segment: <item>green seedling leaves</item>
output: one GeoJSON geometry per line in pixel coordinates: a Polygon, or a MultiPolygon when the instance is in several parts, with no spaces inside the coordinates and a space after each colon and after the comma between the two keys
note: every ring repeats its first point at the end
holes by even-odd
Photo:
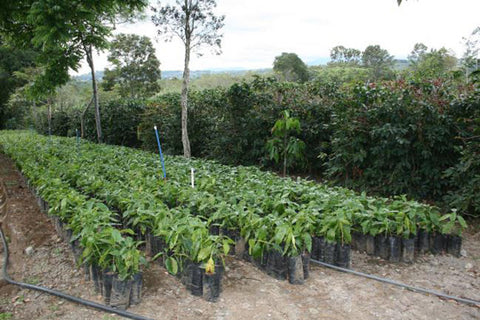
{"type": "Polygon", "coordinates": [[[178,264],[175,258],[171,257],[168,257],[165,261],[165,266],[166,268],[169,273],[174,275],[177,274],[178,270],[178,264]]]}

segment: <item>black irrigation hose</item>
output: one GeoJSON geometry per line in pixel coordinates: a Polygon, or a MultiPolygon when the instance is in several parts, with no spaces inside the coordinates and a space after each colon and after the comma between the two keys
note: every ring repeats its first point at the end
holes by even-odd
{"type": "Polygon", "coordinates": [[[458,302],[479,307],[480,307],[480,301],[475,300],[466,298],[462,298],[445,294],[440,292],[430,290],[412,286],[388,279],[348,269],[336,266],[319,261],[318,260],[310,259],[310,261],[319,265],[330,268],[335,270],[352,274],[370,279],[389,284],[401,287],[412,291],[417,292],[434,295],[443,298],[457,301],[458,302]]]}
{"type": "Polygon", "coordinates": [[[4,249],[4,260],[2,270],[2,275],[6,282],[15,285],[28,289],[42,292],[62,298],[70,301],[106,312],[110,313],[114,313],[123,317],[136,320],[153,320],[143,316],[134,314],[129,312],[112,308],[92,301],[86,300],[63,293],[58,291],[43,287],[25,283],[15,281],[11,279],[7,273],[8,256],[9,256],[8,248],[3,231],[0,226],[0,236],[1,236],[4,249]]]}

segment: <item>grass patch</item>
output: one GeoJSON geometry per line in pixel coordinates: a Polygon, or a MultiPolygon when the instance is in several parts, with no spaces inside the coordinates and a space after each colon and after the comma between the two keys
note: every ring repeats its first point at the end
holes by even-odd
{"type": "Polygon", "coordinates": [[[1,312],[0,315],[0,320],[7,320],[12,319],[13,315],[12,313],[8,312],[1,312]]]}

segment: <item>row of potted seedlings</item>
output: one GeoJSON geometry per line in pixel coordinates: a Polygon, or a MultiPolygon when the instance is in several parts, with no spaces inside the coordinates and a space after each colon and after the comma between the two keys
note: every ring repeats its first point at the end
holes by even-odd
{"type": "MultiPolygon", "coordinates": [[[[169,272],[181,275],[182,281],[191,289],[193,294],[205,293],[208,300],[215,300],[219,293],[223,266],[222,255],[227,253],[233,245],[233,240],[242,240],[247,253],[247,258],[273,276],[283,279],[287,278],[293,283],[299,283],[308,277],[308,252],[315,259],[345,267],[350,267],[350,241],[355,248],[363,248],[357,232],[350,233],[354,226],[368,234],[375,234],[378,244],[373,243],[373,254],[386,256],[381,234],[391,232],[390,220],[392,216],[398,230],[394,230],[403,236],[408,232],[412,234],[423,221],[418,218],[427,207],[404,199],[389,200],[368,198],[363,194],[359,196],[348,190],[339,188],[328,188],[308,182],[283,179],[249,168],[228,168],[202,161],[167,158],[170,176],[168,181],[160,181],[152,174],[154,162],[151,156],[136,150],[99,145],[84,144],[88,146],[73,164],[70,158],[74,150],[67,150],[72,141],[58,139],[62,147],[54,152],[57,157],[63,157],[64,177],[73,186],[104,201],[108,206],[113,205],[122,215],[121,224],[135,230],[138,240],[153,239],[164,241],[164,247],[152,251],[152,255],[164,264],[169,272]],[[185,177],[185,169],[192,165],[201,166],[206,175],[197,178],[197,185],[195,189],[185,187],[189,181],[185,177]],[[175,220],[158,213],[158,207],[150,208],[152,203],[166,204],[166,211],[174,211],[175,220]],[[194,220],[200,236],[192,241],[192,234],[181,232],[192,227],[189,222],[194,220]],[[205,244],[204,248],[192,247],[192,242],[205,244]],[[137,208],[140,202],[144,208],[137,208]]],[[[435,226],[444,228],[450,224],[449,218],[441,217],[429,207],[429,216],[438,217],[435,226]]],[[[398,251],[398,241],[388,240],[388,259],[398,251]]],[[[408,251],[408,246],[402,245],[400,250],[408,251]]]]}
{"type": "Polygon", "coordinates": [[[422,230],[412,238],[404,238],[396,236],[379,235],[373,236],[355,232],[352,236],[352,248],[372,256],[377,256],[391,262],[398,262],[413,263],[415,256],[428,253],[437,254],[441,254],[445,253],[450,254],[456,257],[460,257],[462,239],[459,235],[454,235],[438,233],[430,233],[427,231],[422,230]]]}
{"type": "Polygon", "coordinates": [[[38,168],[38,163],[42,163],[42,159],[33,157],[32,153],[28,156],[16,150],[10,145],[3,143],[3,150],[16,161],[17,165],[22,171],[25,180],[31,191],[35,194],[40,208],[51,216],[56,230],[60,237],[70,245],[77,263],[83,265],[87,278],[93,280],[95,291],[102,294],[105,303],[115,308],[125,309],[131,304],[140,303],[142,282],[140,265],[145,262],[141,253],[137,248],[139,244],[133,238],[121,233],[132,233],[127,230],[120,231],[112,226],[115,222],[113,213],[102,203],[93,199],[89,199],[71,188],[58,178],[58,174],[47,167],[38,168]]]}
{"type": "MultiPolygon", "coordinates": [[[[206,289],[192,290],[197,296],[199,292],[205,291],[204,297],[210,301],[216,301],[221,291],[220,281],[223,273],[222,252],[228,250],[229,239],[208,234],[208,229],[205,223],[189,215],[187,211],[177,207],[172,210],[151,197],[152,193],[144,192],[131,192],[137,188],[122,188],[123,182],[114,177],[110,181],[103,178],[103,173],[96,169],[108,168],[111,175],[113,171],[124,178],[125,173],[108,166],[108,159],[100,162],[101,166],[93,168],[95,161],[91,161],[93,157],[88,158],[88,152],[83,152],[87,157],[65,159],[59,170],[58,174],[74,188],[86,194],[97,197],[101,200],[113,211],[119,213],[116,224],[121,226],[125,230],[136,230],[130,235],[143,244],[147,239],[160,239],[167,246],[159,247],[151,244],[149,248],[157,248],[149,251],[154,261],[159,261],[171,274],[175,274],[182,279],[193,278],[187,275],[192,270],[191,263],[197,265],[205,281],[206,289]],[[209,285],[213,280],[216,285],[209,285]]],[[[55,152],[55,156],[60,159],[69,152],[55,152]]],[[[101,272],[94,279],[102,279],[101,275],[105,272],[101,272]]],[[[192,288],[191,283],[184,282],[188,288],[192,288]]]]}
{"type": "Polygon", "coordinates": [[[402,197],[391,200],[391,211],[374,210],[375,216],[366,218],[361,215],[354,215],[353,219],[358,227],[352,232],[352,247],[362,252],[380,257],[391,262],[401,262],[412,263],[416,255],[421,255],[427,253],[438,254],[447,253],[459,257],[462,243],[461,233],[466,227],[466,221],[453,209],[449,214],[440,215],[434,207],[422,206],[411,201],[409,206],[404,205],[409,202],[402,197]],[[415,211],[409,210],[409,208],[417,206],[415,211]]]}
{"type": "MultiPolygon", "coordinates": [[[[188,270],[185,272],[189,273],[192,268],[190,264],[182,262],[178,260],[178,255],[170,255],[172,252],[172,250],[166,250],[169,252],[161,252],[163,259],[158,259],[161,261],[165,260],[165,265],[170,272],[176,273],[180,270],[188,270]],[[188,267],[189,268],[185,268],[185,266],[188,267]]],[[[209,278],[215,274],[209,274],[208,272],[204,272],[204,276],[209,278]]],[[[200,269],[209,270],[204,264],[200,264],[200,269]]],[[[105,180],[101,185],[104,190],[106,186],[105,180]]],[[[87,192],[94,193],[97,191],[95,190],[87,190],[87,192]]],[[[95,176],[90,173],[89,172],[88,176],[95,176]]],[[[124,177],[129,175],[124,173],[124,177]]],[[[178,207],[178,203],[173,204],[178,207]]],[[[198,294],[197,290],[194,294],[198,294]]],[[[221,275],[221,272],[218,273],[221,275]]],[[[218,275],[215,276],[218,278],[218,275]]],[[[195,285],[192,287],[195,288],[195,285]]],[[[155,251],[154,254],[155,256],[155,251]]],[[[294,281],[297,282],[299,281],[294,281]]]]}
{"type": "Polygon", "coordinates": [[[342,240],[342,242],[343,242],[343,241],[342,240]]]}
{"type": "MultiPolygon", "coordinates": [[[[83,239],[74,223],[75,220],[82,220],[81,228],[85,229],[85,220],[77,216],[71,216],[72,223],[65,223],[60,216],[52,214],[60,208],[54,206],[50,209],[48,204],[36,191],[34,187],[31,187],[31,191],[36,195],[39,205],[43,212],[48,213],[49,211],[58,235],[69,244],[77,264],[82,265],[85,271],[85,279],[93,281],[95,292],[101,294],[106,304],[115,308],[124,309],[128,308],[132,304],[137,304],[141,302],[142,278],[142,273],[133,265],[140,265],[140,261],[134,261],[141,259],[141,255],[137,249],[138,243],[135,243],[132,237],[126,237],[121,235],[118,229],[111,227],[102,227],[100,232],[90,234],[88,239],[83,239]],[[85,253],[84,247],[90,247],[85,243],[92,242],[91,247],[95,247],[99,256],[85,253]],[[132,260],[131,266],[127,263],[118,261],[121,259],[132,260]],[[98,244],[103,244],[104,248],[100,248],[98,244]],[[97,235],[99,236],[93,239],[90,237],[97,235]],[[132,274],[130,268],[136,271],[132,274]],[[116,260],[114,256],[121,256],[116,260]],[[113,251],[113,256],[109,254],[113,251]]],[[[98,210],[93,209],[93,205],[88,211],[94,213],[90,218],[98,218],[98,210]]],[[[95,224],[92,228],[98,230],[99,224],[95,224]]],[[[78,206],[73,210],[79,210],[78,206]]],[[[85,232],[84,236],[88,236],[85,232]]]]}

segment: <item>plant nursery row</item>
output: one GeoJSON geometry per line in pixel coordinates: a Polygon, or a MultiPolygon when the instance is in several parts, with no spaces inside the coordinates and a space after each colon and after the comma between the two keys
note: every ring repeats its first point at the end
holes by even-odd
{"type": "Polygon", "coordinates": [[[351,247],[393,261],[413,262],[415,254],[427,252],[459,254],[465,221],[455,211],[442,215],[436,207],[409,200],[404,197],[386,198],[372,197],[343,188],[329,186],[304,179],[283,178],[255,167],[231,167],[207,160],[165,156],[165,180],[158,155],[137,149],[90,143],[79,139],[40,135],[30,131],[1,131],[0,144],[4,153],[13,159],[56,223],[57,228],[71,244],[78,259],[109,303],[125,308],[131,303],[137,303],[141,295],[141,271],[147,263],[146,255],[159,262],[172,274],[177,274],[192,292],[214,302],[219,295],[225,254],[234,254],[247,258],[273,276],[301,284],[308,276],[309,257],[349,268],[351,247]]]}

